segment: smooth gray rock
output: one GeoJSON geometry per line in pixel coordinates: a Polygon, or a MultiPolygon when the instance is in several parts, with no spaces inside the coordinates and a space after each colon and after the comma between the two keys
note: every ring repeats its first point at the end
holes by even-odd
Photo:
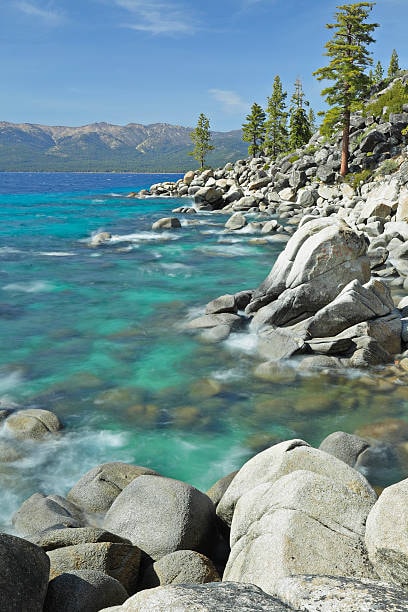
{"type": "Polygon", "coordinates": [[[39,409],[28,409],[17,411],[11,414],[4,422],[4,427],[7,433],[20,440],[27,439],[39,440],[51,434],[55,434],[62,429],[62,425],[58,417],[53,413],[47,410],[39,409]]]}
{"type": "Polygon", "coordinates": [[[61,496],[55,495],[45,496],[39,493],[36,493],[26,500],[14,515],[12,521],[17,532],[22,536],[31,539],[37,539],[45,530],[70,527],[84,527],[85,523],[81,512],[79,508],[61,496]]]}
{"type": "Polygon", "coordinates": [[[120,605],[128,599],[128,594],[123,586],[116,580],[100,571],[86,570],[77,570],[64,573],[51,580],[49,584],[44,608],[44,612],[97,612],[104,608],[112,606],[120,605]]]}
{"type": "MultiPolygon", "coordinates": [[[[265,593],[256,586],[249,584],[241,584],[228,582],[197,585],[169,585],[141,591],[129,599],[119,608],[117,612],[203,612],[286,612],[291,609],[276,598],[265,593]]],[[[100,612],[107,612],[105,609],[100,612]]]]}
{"type": "Polygon", "coordinates": [[[254,292],[252,300],[246,310],[248,314],[252,314],[261,308],[269,306],[271,310],[269,316],[261,315],[263,321],[276,325],[287,325],[306,318],[333,300],[350,281],[356,279],[366,283],[370,277],[369,259],[366,255],[366,244],[363,238],[342,221],[329,218],[319,218],[304,223],[289,240],[284,250],[279,256],[269,275],[254,292]]]}
{"type": "Polygon", "coordinates": [[[265,483],[273,483],[283,476],[295,470],[304,469],[325,476],[350,489],[372,503],[377,499],[376,494],[364,477],[343,462],[332,456],[311,447],[305,442],[299,439],[295,439],[279,443],[254,456],[242,466],[219,502],[217,509],[217,515],[229,525],[231,525],[235,507],[240,497],[258,485],[265,483]]]}
{"type": "MultiPolygon", "coordinates": [[[[352,482],[341,483],[337,479],[301,469],[297,469],[273,482],[265,483],[253,488],[240,497],[235,508],[231,528],[231,551],[224,573],[224,579],[255,584],[273,595],[275,581],[283,576],[303,573],[370,578],[376,578],[364,546],[365,521],[374,501],[352,490],[352,482]]],[[[351,468],[338,461],[350,472],[351,468]]]]}
{"type": "Polygon", "coordinates": [[[0,575],[1,579],[0,598],[0,609],[5,612],[42,612],[48,586],[49,568],[49,560],[45,552],[39,547],[23,539],[8,534],[0,533],[0,575]]]}
{"type": "Polygon", "coordinates": [[[148,567],[144,573],[139,590],[171,584],[202,584],[212,582],[220,582],[221,579],[212,561],[207,557],[195,551],[181,550],[169,554],[163,557],[148,567]]]}
{"type": "Polygon", "coordinates": [[[213,484],[210,489],[206,491],[206,495],[211,499],[216,508],[224,493],[231,483],[233,479],[238,472],[239,471],[234,471],[229,474],[223,477],[213,484]]]}
{"type": "Polygon", "coordinates": [[[84,543],[52,550],[47,553],[50,560],[50,579],[62,573],[74,570],[93,570],[100,571],[115,578],[124,586],[128,593],[134,593],[137,586],[141,553],[140,549],[130,544],[103,542],[97,543],[84,543]]]}
{"type": "Polygon", "coordinates": [[[238,315],[231,313],[219,313],[213,314],[203,315],[186,323],[185,328],[189,330],[196,330],[216,327],[222,325],[228,325],[232,329],[237,329],[241,326],[242,322],[242,318],[238,315]]]}
{"type": "Polygon", "coordinates": [[[130,544],[129,540],[124,539],[117,535],[97,527],[78,527],[76,528],[70,528],[52,529],[42,532],[37,538],[30,540],[35,544],[39,546],[45,551],[49,551],[67,546],[74,546],[79,544],[105,542],[120,543],[130,544]]]}
{"type": "Polygon", "coordinates": [[[86,473],[71,489],[67,495],[67,499],[87,512],[105,513],[110,507],[118,495],[131,481],[140,476],[145,474],[158,475],[155,471],[145,467],[119,462],[111,462],[96,466],[86,473]]]}
{"type": "Polygon", "coordinates": [[[289,358],[300,351],[305,348],[304,334],[298,332],[289,328],[281,328],[267,327],[259,332],[257,348],[258,352],[262,358],[272,361],[289,358]]]}
{"type": "Polygon", "coordinates": [[[394,305],[389,288],[382,280],[372,279],[363,286],[358,280],[354,280],[345,286],[336,298],[317,312],[306,327],[312,337],[335,336],[349,327],[364,321],[389,314],[394,309],[394,305]]]}
{"type": "Polygon", "coordinates": [[[174,217],[165,217],[167,218],[162,218],[156,221],[152,224],[152,230],[167,229],[174,229],[181,228],[181,224],[178,218],[174,217]]]}
{"type": "Polygon", "coordinates": [[[241,229],[247,225],[247,221],[245,217],[242,213],[238,212],[236,212],[229,218],[225,224],[225,228],[231,230],[237,230],[241,229]]]}
{"type": "Polygon", "coordinates": [[[360,580],[344,577],[297,575],[280,579],[275,586],[274,593],[293,609],[305,612],[404,612],[408,609],[408,596],[406,591],[376,581],[366,580],[360,580]]]}
{"type": "Polygon", "coordinates": [[[370,445],[368,441],[358,436],[341,431],[337,431],[332,433],[323,440],[320,444],[319,449],[338,458],[352,467],[354,467],[361,453],[367,449],[370,445]]]}
{"type": "Polygon", "coordinates": [[[136,479],[124,489],[116,499],[105,517],[104,524],[105,528],[129,540],[156,560],[172,552],[182,549],[195,550],[207,555],[217,538],[214,505],[208,497],[193,487],[183,482],[159,476],[151,476],[145,475],[136,479]]]}
{"type": "Polygon", "coordinates": [[[373,507],[367,518],[365,541],[370,559],[379,576],[385,580],[407,587],[408,583],[408,539],[407,535],[408,513],[408,478],[385,489],[373,507]]]}
{"type": "Polygon", "coordinates": [[[237,312],[235,296],[231,294],[227,294],[217,297],[206,305],[205,314],[216,314],[224,312],[235,313],[237,312]]]}

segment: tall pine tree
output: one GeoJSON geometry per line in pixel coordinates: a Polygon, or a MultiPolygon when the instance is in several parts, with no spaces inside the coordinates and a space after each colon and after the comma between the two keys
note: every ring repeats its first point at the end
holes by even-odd
{"type": "Polygon", "coordinates": [[[244,142],[250,143],[248,147],[248,154],[255,157],[261,153],[265,139],[266,128],[265,127],[266,115],[262,107],[255,102],[251,108],[251,113],[246,116],[246,123],[242,125],[243,134],[242,138],[244,142]]]}
{"type": "Polygon", "coordinates": [[[364,70],[373,62],[366,46],[375,41],[371,34],[379,24],[365,22],[374,5],[374,2],[359,2],[357,3],[338,6],[339,11],[335,13],[336,23],[327,24],[327,28],[334,30],[333,38],[325,44],[326,54],[330,59],[329,65],[319,69],[314,73],[318,80],[329,80],[334,82],[332,86],[326,87],[322,92],[331,108],[326,114],[324,123],[328,121],[335,123],[340,120],[342,127],[342,150],[340,175],[345,176],[348,171],[350,124],[351,111],[367,95],[371,80],[364,70]]]}
{"type": "Polygon", "coordinates": [[[396,75],[400,69],[399,64],[399,60],[398,55],[395,49],[394,48],[391,55],[390,62],[387,73],[387,77],[392,80],[396,75]]]}
{"type": "Polygon", "coordinates": [[[303,98],[305,98],[301,81],[298,78],[295,82],[295,90],[292,97],[291,102],[289,124],[289,145],[292,150],[302,146],[308,142],[311,137],[312,132],[305,106],[309,106],[309,103],[303,98]]]}
{"type": "Polygon", "coordinates": [[[214,149],[211,143],[210,123],[208,118],[202,113],[199,116],[196,128],[191,132],[190,136],[195,146],[192,152],[188,154],[192,156],[200,163],[200,167],[204,168],[205,159],[208,152],[214,149]]]}
{"type": "Polygon", "coordinates": [[[267,109],[266,131],[265,146],[267,154],[272,158],[276,158],[278,154],[286,150],[288,142],[287,120],[288,114],[286,110],[286,102],[287,92],[283,91],[282,83],[280,78],[277,74],[274,79],[272,94],[268,99],[267,109]]]}

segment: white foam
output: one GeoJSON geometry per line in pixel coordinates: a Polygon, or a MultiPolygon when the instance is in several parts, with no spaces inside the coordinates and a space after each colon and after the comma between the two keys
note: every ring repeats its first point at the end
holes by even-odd
{"type": "Polygon", "coordinates": [[[109,241],[110,244],[115,244],[123,242],[132,242],[136,243],[150,241],[173,240],[178,240],[179,236],[173,233],[169,232],[160,232],[160,233],[151,231],[151,232],[145,231],[147,232],[140,232],[128,234],[120,235],[113,235],[109,241]]]}
{"type": "MultiPolygon", "coordinates": [[[[20,372],[16,371],[5,374],[0,370],[0,393],[3,394],[10,391],[14,390],[17,386],[21,384],[23,379],[20,372]]],[[[6,398],[0,398],[0,406],[6,403],[6,398]]]]}
{"type": "Polygon", "coordinates": [[[42,256],[57,257],[66,257],[75,256],[75,253],[69,252],[62,252],[64,251],[58,252],[53,251],[49,252],[40,252],[37,254],[42,256]]]}
{"type": "Polygon", "coordinates": [[[225,346],[230,350],[234,352],[239,352],[252,355],[256,353],[258,338],[257,334],[253,333],[232,333],[224,342],[225,346]]]}
{"type": "Polygon", "coordinates": [[[44,281],[32,281],[24,283],[13,283],[3,286],[3,290],[8,291],[14,291],[28,293],[33,293],[48,292],[53,290],[53,285],[47,281],[44,281]]]}
{"type": "Polygon", "coordinates": [[[3,246],[5,247],[0,247],[0,254],[11,254],[22,253],[25,251],[11,247],[3,246]]]}

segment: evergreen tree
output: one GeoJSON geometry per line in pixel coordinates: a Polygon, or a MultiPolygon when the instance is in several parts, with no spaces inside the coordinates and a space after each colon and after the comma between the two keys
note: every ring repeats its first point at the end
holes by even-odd
{"type": "Polygon", "coordinates": [[[310,128],[312,135],[317,131],[316,116],[316,115],[313,109],[310,106],[308,113],[308,120],[310,128]]]}
{"type": "Polygon", "coordinates": [[[382,65],[380,61],[378,61],[375,67],[375,69],[373,73],[373,81],[376,85],[377,84],[382,82],[384,77],[384,71],[382,65]]]}
{"type": "Polygon", "coordinates": [[[199,116],[196,128],[191,132],[190,136],[194,144],[194,149],[188,154],[195,158],[200,164],[201,169],[204,167],[205,159],[208,152],[214,150],[214,146],[211,145],[210,123],[208,118],[202,113],[199,116]]]}
{"type": "Polygon", "coordinates": [[[374,5],[374,2],[359,2],[357,3],[338,6],[339,11],[335,14],[336,22],[331,24],[327,24],[327,28],[334,30],[333,38],[325,44],[326,54],[330,59],[329,65],[319,69],[314,74],[318,80],[329,80],[334,81],[333,85],[325,88],[322,93],[331,108],[325,115],[324,124],[329,125],[340,121],[342,126],[342,150],[340,175],[345,176],[348,171],[350,124],[351,111],[362,101],[367,94],[370,84],[369,76],[364,72],[367,67],[373,63],[366,46],[374,41],[371,34],[378,24],[365,22],[374,5]]]}
{"type": "Polygon", "coordinates": [[[248,154],[255,157],[261,152],[263,144],[265,140],[265,135],[266,131],[265,127],[266,115],[263,109],[255,102],[251,108],[251,113],[246,116],[247,123],[244,123],[242,127],[243,131],[243,135],[242,138],[244,142],[250,143],[248,149],[248,154]]]}
{"type": "Polygon", "coordinates": [[[393,79],[397,74],[400,69],[399,64],[399,60],[398,55],[395,49],[394,48],[391,55],[389,67],[388,66],[387,76],[389,79],[393,79]]]}
{"type": "Polygon", "coordinates": [[[283,152],[286,148],[288,143],[287,120],[286,103],[287,92],[283,92],[282,84],[279,76],[277,75],[274,80],[272,94],[268,99],[267,110],[266,108],[267,118],[265,125],[266,129],[265,146],[267,154],[275,159],[279,153],[283,152]]]}
{"type": "Polygon", "coordinates": [[[310,104],[304,100],[304,94],[301,81],[298,78],[295,83],[295,90],[291,100],[289,127],[289,145],[292,150],[302,146],[308,142],[312,134],[312,131],[309,123],[308,116],[304,107],[310,104]]]}

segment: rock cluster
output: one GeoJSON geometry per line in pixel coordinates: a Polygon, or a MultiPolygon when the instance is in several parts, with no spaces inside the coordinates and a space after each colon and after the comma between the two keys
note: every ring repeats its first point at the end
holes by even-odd
{"type": "Polygon", "coordinates": [[[233,329],[244,329],[257,334],[257,348],[259,355],[266,363],[305,354],[303,362],[307,367],[321,366],[364,367],[391,362],[395,355],[401,355],[406,345],[406,321],[404,308],[395,308],[388,284],[380,278],[372,276],[365,235],[337,217],[309,218],[302,221],[298,230],[292,236],[264,281],[256,290],[221,296],[207,305],[205,314],[186,323],[186,329],[194,331],[204,330],[206,340],[218,341],[226,338],[233,329]]]}
{"type": "Polygon", "coordinates": [[[408,519],[408,479],[384,489],[379,498],[364,476],[354,468],[370,446],[370,441],[337,431],[324,440],[318,450],[298,438],[271,446],[248,461],[235,473],[221,479],[205,494],[186,483],[149,472],[146,468],[117,462],[98,466],[83,476],[66,496],[35,494],[23,504],[14,517],[14,526],[20,537],[2,534],[0,538],[1,573],[5,587],[0,594],[2,609],[74,612],[169,610],[264,610],[280,612],[291,610],[359,612],[363,610],[383,609],[399,612],[408,609],[408,543],[405,526],[408,519]]]}

